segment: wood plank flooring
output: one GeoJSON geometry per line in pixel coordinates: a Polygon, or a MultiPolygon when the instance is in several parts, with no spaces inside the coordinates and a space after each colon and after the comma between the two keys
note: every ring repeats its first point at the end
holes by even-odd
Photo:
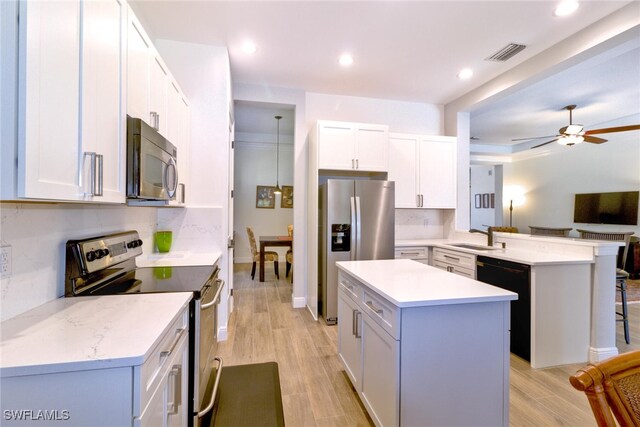
{"type": "MultiPolygon", "coordinates": [[[[218,352],[226,365],[232,365],[276,361],[279,366],[285,421],[288,427],[307,426],[368,426],[373,425],[342,368],[337,356],[337,328],[313,320],[307,309],[292,309],[291,304],[292,285],[283,275],[277,281],[272,268],[266,269],[266,281],[261,283],[250,278],[250,264],[236,264],[234,274],[234,310],[231,316],[227,341],[219,343],[218,352]]],[[[510,425],[518,426],[596,426],[585,395],[571,388],[568,379],[582,364],[542,369],[531,369],[529,363],[512,354],[510,377],[510,425]]],[[[640,304],[629,304],[632,345],[624,344],[622,324],[618,322],[617,344],[620,352],[640,349],[640,304]]]]}

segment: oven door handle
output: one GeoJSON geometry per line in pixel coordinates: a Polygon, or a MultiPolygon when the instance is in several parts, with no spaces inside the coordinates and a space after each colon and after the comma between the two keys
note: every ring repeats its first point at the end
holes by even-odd
{"type": "Polygon", "coordinates": [[[213,408],[220,380],[223,365],[223,361],[221,357],[215,356],[214,360],[218,361],[218,368],[215,381],[212,392],[211,398],[209,403],[206,408],[201,411],[197,413],[198,418],[202,418],[204,416],[213,408]]]}
{"type": "Polygon", "coordinates": [[[221,284],[218,289],[216,293],[216,294],[211,302],[204,304],[201,305],[201,310],[203,310],[207,309],[211,307],[219,302],[220,295],[223,288],[225,284],[224,280],[220,279],[216,279],[216,282],[220,282],[221,284]]]}

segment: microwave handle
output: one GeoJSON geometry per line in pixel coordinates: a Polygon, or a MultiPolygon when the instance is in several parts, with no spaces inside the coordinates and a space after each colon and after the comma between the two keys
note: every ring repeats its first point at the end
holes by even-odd
{"type": "Polygon", "coordinates": [[[175,161],[172,157],[168,163],[163,176],[163,185],[167,192],[169,198],[173,198],[175,196],[178,184],[178,172],[175,161]],[[172,188],[170,190],[168,187],[167,176],[169,168],[173,168],[175,177],[172,188]]]}

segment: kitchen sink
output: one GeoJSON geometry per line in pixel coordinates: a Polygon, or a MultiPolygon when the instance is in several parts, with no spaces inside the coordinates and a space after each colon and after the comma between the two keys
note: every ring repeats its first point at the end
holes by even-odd
{"type": "Polygon", "coordinates": [[[487,251],[501,249],[499,248],[486,246],[470,244],[466,243],[450,243],[452,244],[447,244],[447,246],[452,246],[467,249],[478,250],[483,251],[487,251]]]}

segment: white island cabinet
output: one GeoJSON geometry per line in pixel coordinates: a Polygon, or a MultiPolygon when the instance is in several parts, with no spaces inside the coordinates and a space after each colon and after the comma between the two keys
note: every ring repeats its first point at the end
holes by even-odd
{"type": "Polygon", "coordinates": [[[152,294],[65,298],[58,299],[1,323],[0,383],[2,426],[43,425],[92,426],[187,426],[189,356],[188,351],[188,305],[192,295],[188,293],[160,293],[152,294]]]}
{"type": "Polygon", "coordinates": [[[509,319],[510,301],[517,298],[516,294],[407,259],[339,262],[338,353],[347,374],[376,426],[405,426],[478,425],[505,426],[509,424],[509,319]]]}

